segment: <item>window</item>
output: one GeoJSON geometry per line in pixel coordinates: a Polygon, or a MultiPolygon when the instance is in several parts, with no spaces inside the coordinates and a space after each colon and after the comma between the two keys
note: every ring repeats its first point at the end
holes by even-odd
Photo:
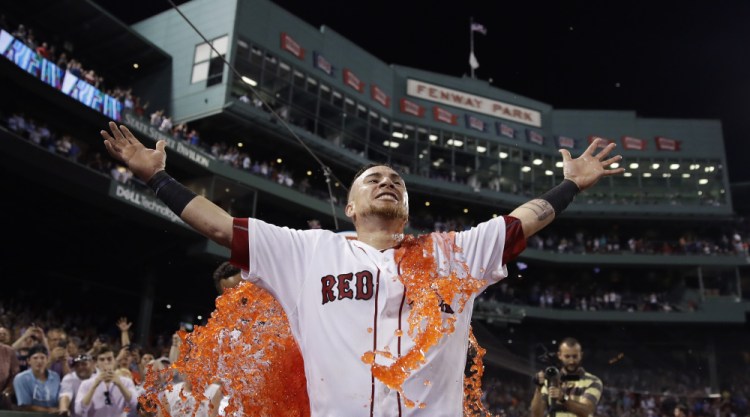
{"type": "Polygon", "coordinates": [[[228,47],[228,36],[224,35],[211,41],[211,45],[204,43],[198,44],[195,48],[194,59],[191,83],[197,83],[205,80],[207,86],[218,84],[222,82],[224,66],[223,57],[226,55],[228,47]],[[210,46],[213,45],[213,50],[210,46]]]}

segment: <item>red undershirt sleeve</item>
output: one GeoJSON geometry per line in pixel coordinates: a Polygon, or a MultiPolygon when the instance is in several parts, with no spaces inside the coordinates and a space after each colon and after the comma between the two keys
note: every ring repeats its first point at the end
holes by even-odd
{"type": "Polygon", "coordinates": [[[505,215],[504,217],[506,228],[504,249],[502,263],[504,265],[513,260],[526,248],[526,239],[522,227],[522,222],[516,217],[505,215]]]}

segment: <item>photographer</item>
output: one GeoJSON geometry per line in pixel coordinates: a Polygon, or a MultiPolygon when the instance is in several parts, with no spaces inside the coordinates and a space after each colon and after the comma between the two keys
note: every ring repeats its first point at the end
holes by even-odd
{"type": "Polygon", "coordinates": [[[531,417],[553,416],[558,417],[586,417],[593,416],[603,388],[601,380],[597,377],[587,372],[580,366],[583,354],[580,343],[575,339],[570,337],[563,340],[559,347],[557,355],[561,365],[560,369],[549,367],[535,376],[534,381],[537,385],[530,407],[531,417]]]}

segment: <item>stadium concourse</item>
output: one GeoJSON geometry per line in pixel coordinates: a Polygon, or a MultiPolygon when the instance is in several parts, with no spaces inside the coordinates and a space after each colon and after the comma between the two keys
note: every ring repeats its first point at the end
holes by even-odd
{"type": "MultiPolygon", "coordinates": [[[[0,292],[0,344],[12,346],[23,368],[28,366],[28,349],[41,330],[50,341],[50,369],[62,375],[71,372],[74,357],[91,350],[97,340],[108,341],[136,386],[144,380],[143,356],[169,357],[176,330],[205,324],[215,307],[216,292],[210,275],[230,254],[189,229],[133,175],[106,155],[98,133],[112,119],[127,125],[150,146],[159,139],[168,140],[170,174],[236,216],[249,216],[301,230],[316,225],[340,232],[353,230],[343,211],[350,176],[365,162],[387,162],[401,171],[410,187],[410,233],[464,230],[516,206],[562,180],[557,148],[580,153],[593,135],[617,142],[632,175],[604,181],[591,193],[582,193],[554,225],[530,240],[522,258],[508,265],[509,277],[477,297],[472,326],[479,342],[486,350],[483,402],[494,415],[527,416],[534,388],[530,375],[556,363],[554,355],[562,338],[575,336],[585,348],[584,368],[602,378],[604,390],[596,416],[672,416],[676,404],[686,404],[690,416],[750,416],[750,360],[748,328],[748,215],[734,203],[719,120],[646,119],[631,111],[565,110],[478,81],[384,63],[333,31],[311,27],[267,0],[223,1],[224,9],[206,0],[194,0],[180,6],[238,71],[231,71],[175,11],[167,11],[129,27],[91,1],[54,3],[31,0],[3,5],[0,35],[0,148],[5,195],[1,218],[7,241],[1,256],[4,289],[0,292]],[[310,152],[331,168],[330,193],[325,173],[310,152]],[[124,332],[133,348],[122,350],[124,332]],[[114,255],[128,253],[126,263],[114,255]]],[[[17,398],[11,396],[6,407],[21,413],[17,398]]],[[[0,374],[0,392],[14,379],[0,374]]]]}

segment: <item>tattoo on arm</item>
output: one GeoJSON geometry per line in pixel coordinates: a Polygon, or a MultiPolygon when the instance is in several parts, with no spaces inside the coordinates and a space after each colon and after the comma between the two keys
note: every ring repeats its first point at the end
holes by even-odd
{"type": "Polygon", "coordinates": [[[555,213],[553,208],[550,203],[545,200],[541,199],[535,199],[526,203],[519,207],[524,209],[531,210],[537,217],[537,221],[543,221],[555,213]]]}

